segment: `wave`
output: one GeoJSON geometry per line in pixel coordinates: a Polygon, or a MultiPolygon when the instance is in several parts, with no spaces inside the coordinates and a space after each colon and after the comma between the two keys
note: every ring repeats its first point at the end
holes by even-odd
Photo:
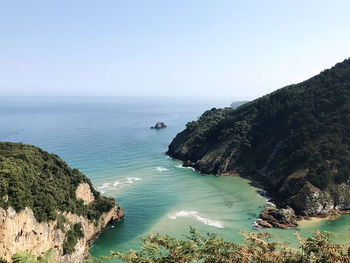
{"type": "Polygon", "coordinates": [[[194,211],[188,211],[182,210],[177,212],[176,212],[173,214],[169,214],[168,216],[169,218],[174,220],[178,218],[179,217],[192,217],[196,219],[200,222],[204,224],[218,228],[224,228],[223,224],[221,222],[212,220],[212,219],[200,216],[198,212],[194,211]]]}
{"type": "Polygon", "coordinates": [[[161,167],[156,167],[156,170],[160,172],[166,171],[169,170],[169,169],[161,167]]]}
{"type": "Polygon", "coordinates": [[[116,187],[122,184],[121,182],[117,181],[113,183],[113,187],[116,187]]]}
{"type": "Polygon", "coordinates": [[[181,165],[183,164],[178,164],[180,165],[177,165],[174,167],[179,168],[189,169],[195,172],[197,171],[192,167],[188,167],[181,165]]]}
{"type": "Polygon", "coordinates": [[[211,220],[213,219],[197,216],[195,217],[201,222],[207,225],[219,228],[224,228],[222,223],[217,221],[211,220]]]}
{"type": "Polygon", "coordinates": [[[109,188],[111,185],[111,183],[103,183],[102,186],[97,187],[98,189],[102,189],[109,188]]]}
{"type": "Polygon", "coordinates": [[[185,217],[194,216],[199,213],[195,211],[187,211],[181,210],[181,211],[174,213],[176,214],[170,215],[169,216],[170,219],[175,219],[179,217],[185,217]]]}
{"type": "Polygon", "coordinates": [[[137,181],[141,181],[143,179],[136,177],[128,177],[124,182],[116,181],[112,184],[113,183],[104,183],[100,186],[96,187],[102,192],[100,193],[104,193],[103,189],[114,189],[122,187],[124,185],[128,185],[132,184],[137,181]]]}
{"type": "Polygon", "coordinates": [[[265,200],[265,204],[266,202],[267,207],[276,207],[276,206],[273,201],[272,198],[267,195],[267,191],[263,190],[264,189],[260,189],[257,191],[265,200]]]}
{"type": "Polygon", "coordinates": [[[132,184],[137,181],[141,181],[143,179],[136,177],[128,177],[126,181],[127,184],[132,184]]]}

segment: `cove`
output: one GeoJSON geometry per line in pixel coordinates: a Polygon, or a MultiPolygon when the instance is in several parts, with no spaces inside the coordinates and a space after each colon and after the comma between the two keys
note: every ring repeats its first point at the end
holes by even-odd
{"type": "MultiPolygon", "coordinates": [[[[120,250],[137,249],[141,238],[151,233],[169,234],[180,238],[188,232],[190,224],[202,233],[212,232],[229,240],[239,242],[243,240],[240,231],[253,231],[254,221],[267,204],[265,199],[257,193],[257,189],[248,180],[237,177],[217,177],[210,175],[204,176],[185,168],[181,168],[181,162],[167,158],[164,153],[174,136],[185,128],[186,123],[196,118],[209,108],[229,106],[230,101],[217,101],[153,99],[83,98],[29,98],[14,97],[0,99],[0,120],[2,124],[0,135],[2,141],[22,142],[32,144],[59,155],[72,167],[77,168],[87,175],[97,189],[105,195],[115,198],[126,211],[125,220],[109,226],[98,238],[91,247],[91,254],[97,257],[108,254],[109,250],[120,250]],[[148,128],[158,121],[164,121],[169,127],[161,130],[152,130],[148,128]]],[[[350,242],[349,215],[330,221],[326,220],[289,230],[271,229],[265,230],[275,235],[277,240],[297,243],[293,233],[298,232],[306,236],[317,229],[335,232],[337,242],[350,242]]]]}

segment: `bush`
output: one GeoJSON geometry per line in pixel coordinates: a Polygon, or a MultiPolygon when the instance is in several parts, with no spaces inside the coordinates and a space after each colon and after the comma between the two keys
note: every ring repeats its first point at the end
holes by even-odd
{"type": "Polygon", "coordinates": [[[70,254],[74,252],[75,251],[75,247],[78,242],[79,239],[84,237],[84,233],[83,230],[81,222],[74,224],[69,231],[66,232],[65,240],[63,244],[63,253],[66,254],[70,254]]]}
{"type": "Polygon", "coordinates": [[[305,239],[297,235],[299,242],[299,247],[295,249],[284,243],[273,241],[271,235],[266,233],[245,233],[245,241],[242,245],[227,241],[212,234],[207,234],[205,237],[199,234],[191,227],[189,236],[184,240],[179,240],[170,236],[152,235],[144,239],[141,250],[131,250],[125,253],[117,252],[111,252],[107,259],[118,257],[125,262],[136,263],[145,262],[160,263],[179,262],[184,263],[197,262],[210,263],[214,262],[227,263],[239,263],[243,262],[250,263],[315,263],[338,262],[350,262],[350,256],[347,251],[349,245],[335,245],[330,242],[331,235],[328,233],[315,232],[314,236],[305,239]]]}

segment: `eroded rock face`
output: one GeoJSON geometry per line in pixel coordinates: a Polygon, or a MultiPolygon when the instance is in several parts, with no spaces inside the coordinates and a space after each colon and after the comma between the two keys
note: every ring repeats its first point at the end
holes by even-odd
{"type": "Polygon", "coordinates": [[[292,206],[299,213],[305,216],[322,216],[327,214],[334,210],[335,206],[334,201],[327,192],[321,191],[319,188],[315,187],[309,183],[306,183],[302,189],[295,195],[291,197],[287,200],[288,204],[292,206]]]}
{"type": "Polygon", "coordinates": [[[296,216],[293,209],[289,207],[290,208],[284,208],[280,209],[276,208],[267,208],[260,214],[260,218],[261,219],[256,222],[260,227],[265,228],[275,227],[284,229],[297,226],[296,216]]]}
{"type": "Polygon", "coordinates": [[[85,183],[80,183],[77,188],[76,191],[76,195],[77,199],[80,199],[84,201],[84,205],[88,205],[89,204],[96,199],[92,192],[90,188],[89,184],[85,183]]]}
{"type": "MultiPolygon", "coordinates": [[[[35,218],[33,212],[30,208],[26,208],[18,213],[11,207],[7,209],[0,208],[0,257],[10,261],[12,255],[19,251],[30,250],[36,255],[41,255],[53,247],[55,257],[58,262],[73,263],[83,262],[88,254],[89,242],[104,229],[109,222],[120,219],[124,216],[124,212],[119,206],[115,205],[109,212],[102,214],[97,225],[82,216],[69,213],[60,213],[72,224],[81,222],[84,232],[84,238],[79,239],[75,247],[75,252],[68,255],[63,255],[63,245],[65,238],[65,234],[60,229],[56,229],[57,221],[41,222],[40,224],[35,218]]],[[[69,229],[69,225],[67,222],[65,229],[69,229]]]]}

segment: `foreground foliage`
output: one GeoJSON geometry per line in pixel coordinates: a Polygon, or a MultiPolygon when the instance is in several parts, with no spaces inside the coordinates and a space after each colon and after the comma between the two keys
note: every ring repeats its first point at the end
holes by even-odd
{"type": "Polygon", "coordinates": [[[207,236],[203,236],[198,233],[191,227],[190,234],[185,240],[181,240],[168,236],[156,235],[152,235],[143,240],[143,246],[139,251],[131,250],[126,253],[116,252],[111,252],[107,259],[116,257],[130,263],[184,263],[197,262],[210,263],[214,262],[223,263],[275,263],[279,262],[292,263],[315,263],[338,262],[350,262],[349,245],[335,245],[330,242],[331,234],[327,233],[315,232],[314,236],[307,238],[303,238],[297,235],[299,242],[299,247],[294,249],[290,247],[285,243],[273,241],[271,235],[267,233],[249,233],[245,234],[245,244],[239,244],[227,241],[212,234],[207,234],[207,236]]]}
{"type": "MultiPolygon", "coordinates": [[[[155,235],[151,235],[143,240],[143,244],[141,250],[131,250],[125,253],[117,252],[112,252],[101,260],[90,256],[86,259],[85,263],[102,263],[114,258],[118,258],[125,262],[132,263],[241,263],[337,263],[346,263],[350,262],[350,245],[337,245],[331,243],[332,234],[328,232],[324,232],[316,231],[312,237],[304,238],[297,234],[296,235],[300,245],[296,248],[289,247],[287,243],[274,241],[271,235],[267,233],[245,233],[245,242],[241,244],[226,241],[218,237],[214,234],[200,235],[194,228],[190,228],[190,233],[183,241],[169,236],[155,235]]],[[[17,253],[12,257],[13,263],[55,263],[52,249],[39,258],[27,251],[17,253]]]]}

